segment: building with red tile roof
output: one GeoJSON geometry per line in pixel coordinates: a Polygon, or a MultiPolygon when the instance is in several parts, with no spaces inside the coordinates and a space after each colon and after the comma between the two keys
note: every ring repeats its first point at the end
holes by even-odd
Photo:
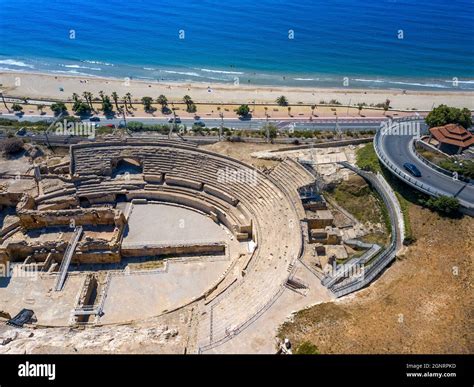
{"type": "Polygon", "coordinates": [[[448,154],[460,153],[474,144],[474,136],[470,132],[460,125],[456,124],[448,124],[443,126],[430,128],[430,138],[429,142],[432,142],[432,138],[436,140],[438,149],[448,154]]]}

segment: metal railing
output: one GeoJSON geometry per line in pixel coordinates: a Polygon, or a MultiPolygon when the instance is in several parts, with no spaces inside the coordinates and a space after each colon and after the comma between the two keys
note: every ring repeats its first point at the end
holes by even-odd
{"type": "MultiPolygon", "coordinates": [[[[411,177],[399,168],[385,156],[383,147],[381,142],[382,134],[380,130],[378,130],[374,138],[374,147],[377,157],[386,168],[395,175],[406,183],[418,190],[430,196],[436,197],[443,196],[452,196],[452,195],[438,188],[423,183],[411,177]]],[[[395,123],[407,121],[421,121],[420,117],[406,117],[394,120],[395,123]]],[[[459,200],[461,205],[469,209],[474,207],[474,205],[464,200],[459,200]]]]}
{"type": "Polygon", "coordinates": [[[78,226],[80,227],[76,227],[73,233],[65,251],[60,267],[55,287],[55,291],[60,291],[63,286],[71,260],[78,242],[82,234],[83,230],[82,226],[78,226]]]}
{"type": "MultiPolygon", "coordinates": [[[[391,232],[391,239],[389,247],[380,254],[374,258],[370,264],[363,266],[363,276],[350,277],[336,284],[330,282],[333,293],[338,297],[343,296],[358,290],[366,286],[392,261],[395,257],[398,246],[401,244],[400,236],[400,232],[398,228],[396,207],[390,194],[385,191],[385,187],[380,183],[377,176],[370,172],[362,171],[346,162],[340,162],[340,164],[358,174],[368,181],[381,197],[389,213],[391,232]]],[[[370,259],[364,259],[365,262],[370,259]]],[[[377,251],[374,255],[378,253],[377,251]]]]}

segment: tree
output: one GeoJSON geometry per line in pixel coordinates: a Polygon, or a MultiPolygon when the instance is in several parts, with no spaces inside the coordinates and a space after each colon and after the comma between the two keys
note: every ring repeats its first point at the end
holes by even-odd
{"type": "Polygon", "coordinates": [[[383,104],[384,116],[388,110],[389,110],[391,101],[388,99],[386,99],[385,103],[383,104]]]}
{"type": "Polygon", "coordinates": [[[72,96],[73,101],[77,102],[79,99],[79,95],[77,93],[73,93],[72,96]]]}
{"type": "Polygon", "coordinates": [[[83,96],[86,101],[89,105],[91,109],[91,111],[94,111],[93,104],[92,99],[93,101],[93,96],[91,92],[83,92],[83,96]]]}
{"type": "Polygon", "coordinates": [[[316,105],[312,104],[314,105],[311,105],[311,114],[314,115],[314,110],[316,109],[316,105]]]}
{"type": "Polygon", "coordinates": [[[277,104],[280,106],[286,106],[288,105],[288,101],[286,97],[282,95],[283,96],[278,97],[276,100],[277,104]]]}
{"type": "Polygon", "coordinates": [[[443,126],[449,124],[457,124],[462,126],[467,129],[472,126],[472,119],[470,111],[466,108],[460,109],[442,104],[435,108],[426,116],[425,121],[430,128],[432,127],[443,126]]]}
{"type": "Polygon", "coordinates": [[[151,112],[154,110],[152,106],[153,98],[146,96],[144,96],[141,101],[144,106],[145,113],[146,112],[151,112]]]}
{"type": "Polygon", "coordinates": [[[81,116],[86,116],[90,115],[91,111],[91,109],[88,103],[84,102],[83,101],[78,99],[73,105],[72,109],[75,113],[76,115],[81,116]]]}
{"type": "Polygon", "coordinates": [[[127,94],[126,92],[125,99],[125,106],[127,106],[126,104],[128,100],[129,105],[131,110],[133,110],[133,107],[131,98],[131,94],[129,91],[127,94]]]}
{"type": "Polygon", "coordinates": [[[185,95],[183,98],[184,103],[187,105],[192,104],[193,102],[193,101],[189,95],[185,95]]]}
{"type": "Polygon", "coordinates": [[[7,105],[4,97],[3,93],[0,93],[0,97],[2,98],[2,101],[4,105],[8,112],[10,112],[10,110],[7,105]]]}
{"type": "Polygon", "coordinates": [[[103,95],[102,97],[101,95],[102,101],[102,106],[101,110],[103,111],[106,116],[112,115],[113,113],[113,106],[111,102],[109,97],[107,95],[103,95]]]}
{"type": "Polygon", "coordinates": [[[37,109],[40,113],[42,115],[44,114],[43,110],[45,107],[45,105],[43,104],[39,104],[38,106],[37,104],[37,109]]]}
{"type": "Polygon", "coordinates": [[[189,113],[196,113],[197,109],[196,105],[193,103],[189,104],[188,103],[186,110],[189,113]]]}
{"type": "Polygon", "coordinates": [[[288,108],[288,115],[291,116],[291,106],[288,106],[287,110],[288,108]]]}
{"type": "Polygon", "coordinates": [[[265,133],[265,134],[272,143],[277,136],[278,130],[276,126],[272,124],[266,124],[263,129],[265,133]]]}
{"type": "Polygon", "coordinates": [[[168,102],[167,97],[164,95],[160,95],[157,99],[157,103],[159,103],[162,107],[162,111],[166,106],[167,108],[168,102]]]}
{"type": "Polygon", "coordinates": [[[435,210],[448,215],[451,215],[455,213],[459,210],[460,204],[458,199],[453,197],[446,196],[441,196],[437,197],[433,197],[427,200],[425,203],[428,207],[435,210]]]}
{"type": "Polygon", "coordinates": [[[242,104],[244,105],[240,105],[239,108],[236,109],[236,114],[241,117],[245,117],[249,115],[250,111],[250,109],[248,105],[246,104],[242,104]]]}
{"type": "Polygon", "coordinates": [[[67,108],[65,104],[62,102],[57,102],[51,105],[51,109],[54,113],[55,116],[59,116],[61,113],[65,113],[67,112],[67,108]]]}
{"type": "Polygon", "coordinates": [[[121,110],[118,105],[118,95],[115,91],[111,93],[111,96],[113,100],[117,111],[120,112],[121,112],[121,110]]]}
{"type": "Polygon", "coordinates": [[[12,110],[17,113],[18,113],[22,112],[23,108],[22,106],[17,103],[14,103],[12,106],[12,110]]]}
{"type": "Polygon", "coordinates": [[[360,117],[361,113],[361,112],[363,108],[363,104],[361,103],[360,103],[356,106],[358,106],[358,113],[360,117]]]}

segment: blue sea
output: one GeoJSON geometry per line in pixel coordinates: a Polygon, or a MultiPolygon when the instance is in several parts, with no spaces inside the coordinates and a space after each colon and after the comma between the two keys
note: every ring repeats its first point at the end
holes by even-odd
{"type": "Polygon", "coordinates": [[[321,87],[383,88],[430,90],[474,90],[474,2],[470,0],[297,0],[199,0],[146,0],[0,0],[0,70],[45,72],[59,74],[101,76],[163,81],[219,82],[258,85],[275,85],[321,87]]]}

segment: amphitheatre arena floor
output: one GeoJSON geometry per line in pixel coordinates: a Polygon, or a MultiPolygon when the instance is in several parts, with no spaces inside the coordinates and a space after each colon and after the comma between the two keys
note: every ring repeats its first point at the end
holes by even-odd
{"type": "Polygon", "coordinates": [[[128,222],[128,229],[125,230],[123,243],[144,243],[148,241],[174,243],[182,241],[190,242],[194,241],[199,242],[217,242],[221,240],[229,239],[230,233],[226,232],[225,228],[220,226],[204,215],[190,209],[170,205],[158,204],[133,204],[131,212],[128,222]]]}

